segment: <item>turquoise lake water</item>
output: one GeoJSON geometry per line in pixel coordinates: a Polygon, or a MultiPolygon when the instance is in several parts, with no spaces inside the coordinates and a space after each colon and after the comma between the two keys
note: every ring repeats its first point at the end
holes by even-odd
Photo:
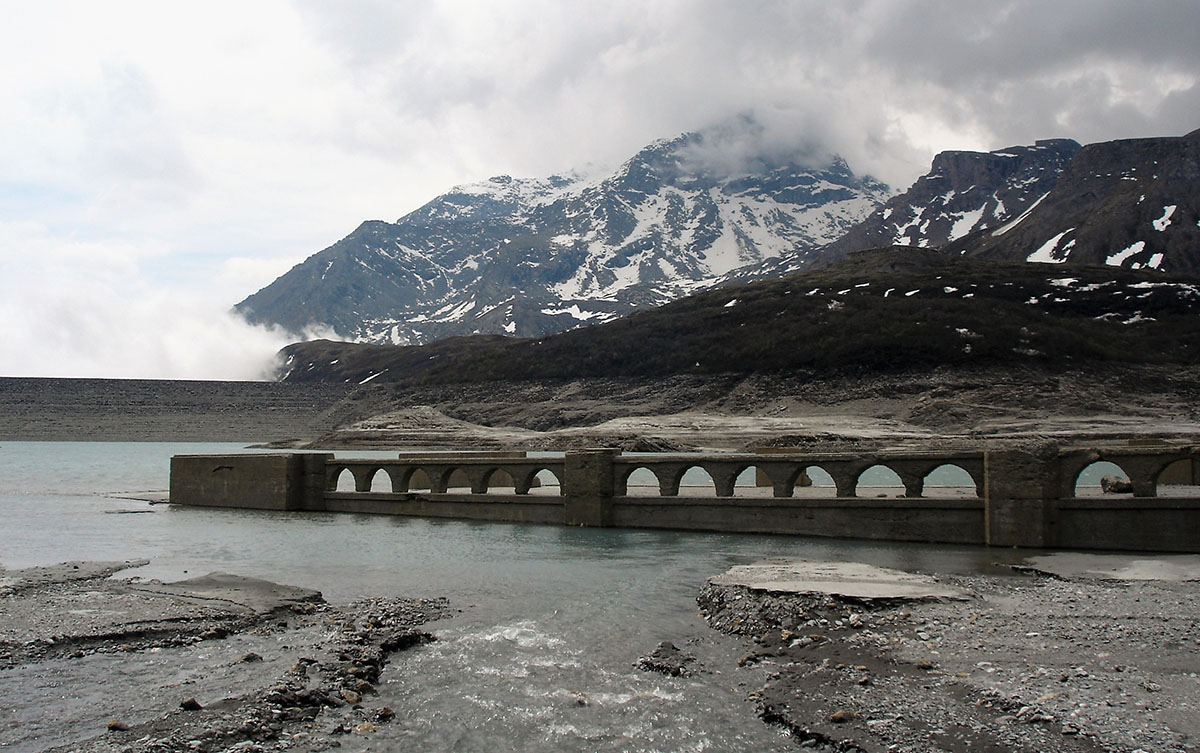
{"type": "MultiPolygon", "coordinates": [[[[746,695],[761,677],[735,669],[741,643],[710,631],[698,616],[694,597],[707,578],[735,565],[778,556],[823,560],[851,560],[927,573],[991,571],[1000,553],[985,549],[839,541],[788,537],[477,523],[378,516],[175,508],[141,501],[167,489],[170,457],[174,454],[241,451],[241,445],[222,444],[2,442],[0,450],[0,564],[11,569],[75,560],[150,560],[124,575],[169,580],[222,571],[319,589],[335,604],[375,595],[446,596],[462,613],[432,627],[442,641],[396,657],[381,685],[380,701],[397,710],[404,737],[379,741],[374,750],[494,750],[563,751],[791,750],[793,743],[757,719],[746,695]],[[673,640],[720,669],[689,680],[639,672],[632,665],[663,640],[673,640]],[[591,700],[585,709],[574,702],[580,692],[591,700]]],[[[79,733],[67,719],[54,719],[42,713],[35,687],[52,694],[68,677],[86,686],[79,663],[59,662],[39,667],[37,682],[21,669],[0,673],[0,699],[27,698],[27,703],[0,700],[7,719],[0,749],[32,751],[79,733]]],[[[83,696],[137,707],[158,692],[149,678],[107,678],[102,692],[83,696]]]]}

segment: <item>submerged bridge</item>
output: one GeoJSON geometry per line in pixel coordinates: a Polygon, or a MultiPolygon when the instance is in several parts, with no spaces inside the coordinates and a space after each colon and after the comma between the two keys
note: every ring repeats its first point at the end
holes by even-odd
{"type": "Polygon", "coordinates": [[[299,453],[175,456],[171,463],[171,503],[182,505],[289,511],[349,512],[548,524],[740,532],[1021,547],[1200,552],[1200,446],[1126,445],[1063,448],[1044,444],[1034,448],[933,452],[900,450],[871,453],[767,452],[762,453],[624,454],[617,450],[580,450],[553,457],[529,457],[520,452],[399,454],[395,459],[343,459],[328,453],[299,453]],[[1097,461],[1116,464],[1130,482],[1126,494],[1103,494],[1077,485],[1082,472],[1097,461]],[[864,473],[880,467],[892,471],[893,487],[863,485],[864,473]],[[959,476],[958,486],[935,486],[932,480],[949,469],[959,476]],[[688,480],[699,475],[703,486],[688,480]]]}

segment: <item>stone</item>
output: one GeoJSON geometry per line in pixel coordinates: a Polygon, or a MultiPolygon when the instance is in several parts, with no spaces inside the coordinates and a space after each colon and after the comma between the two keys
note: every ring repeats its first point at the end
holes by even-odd
{"type": "Polygon", "coordinates": [[[1103,493],[1110,494],[1118,494],[1133,493],[1133,488],[1130,479],[1121,476],[1113,475],[1105,475],[1100,480],[1100,485],[1103,493]]]}
{"type": "Polygon", "coordinates": [[[379,643],[380,649],[385,653],[391,653],[404,650],[419,645],[435,641],[437,637],[427,632],[413,629],[396,631],[379,643]]]}
{"type": "Polygon", "coordinates": [[[184,700],[180,704],[180,709],[187,711],[197,711],[202,710],[202,706],[193,696],[184,700]]]}
{"type": "Polygon", "coordinates": [[[653,652],[640,658],[636,665],[640,670],[658,672],[665,675],[686,677],[692,674],[691,666],[695,661],[695,657],[678,649],[672,642],[664,641],[659,644],[653,652]]]}
{"type": "Polygon", "coordinates": [[[811,593],[866,601],[877,600],[887,602],[906,600],[966,599],[967,595],[961,591],[938,583],[927,576],[858,563],[815,562],[776,558],[753,564],[736,566],[721,575],[711,578],[709,582],[719,586],[739,585],[753,590],[777,593],[811,593]]]}

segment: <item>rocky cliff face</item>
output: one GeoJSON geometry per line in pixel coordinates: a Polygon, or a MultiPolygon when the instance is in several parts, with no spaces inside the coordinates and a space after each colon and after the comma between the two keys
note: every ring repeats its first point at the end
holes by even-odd
{"type": "Polygon", "coordinates": [[[956,240],[985,229],[998,227],[1019,216],[1053,188],[1065,167],[1080,148],[1078,143],[1069,139],[1038,140],[1033,146],[1015,146],[991,152],[946,151],[935,156],[929,173],[918,179],[907,191],[893,197],[831,244],[797,251],[733,273],[731,279],[749,279],[789,274],[809,266],[825,264],[845,258],[850,253],[862,249],[892,246],[942,247],[956,240]]]}
{"type": "Polygon", "coordinates": [[[544,179],[501,177],[455,188],[395,222],[367,222],[336,244],[311,257],[236,307],[251,321],[279,324],[297,333],[315,324],[333,328],[342,338],[381,343],[416,344],[456,335],[480,333],[537,336],[618,317],[639,308],[658,305],[714,284],[733,269],[828,244],[864,218],[885,200],[890,189],[872,178],[856,176],[842,158],[799,154],[757,157],[732,167],[721,160],[725,132],[702,132],[654,143],[607,176],[562,175],[544,179]]]}
{"type": "Polygon", "coordinates": [[[1004,225],[954,243],[947,250],[961,255],[1051,263],[1095,264],[1191,273],[1200,272],[1200,130],[1181,137],[1131,139],[1092,144],[1081,149],[1070,162],[1052,191],[1039,200],[1036,205],[1004,225]]]}

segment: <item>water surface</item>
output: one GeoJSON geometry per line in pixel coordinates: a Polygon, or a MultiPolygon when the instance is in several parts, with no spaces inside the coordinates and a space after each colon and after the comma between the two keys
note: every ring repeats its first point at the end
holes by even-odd
{"type": "MultiPolygon", "coordinates": [[[[735,668],[743,644],[708,630],[696,613],[695,594],[707,578],[733,566],[772,556],[858,561],[925,572],[973,572],[990,569],[998,554],[987,549],[837,541],[790,537],[479,523],[380,516],[178,508],[138,500],[166,490],[172,454],[243,451],[237,444],[153,443],[3,443],[0,449],[0,562],[10,569],[74,560],[151,560],[124,575],[169,580],[222,571],[320,589],[335,604],[378,595],[447,596],[462,613],[432,627],[443,640],[397,657],[383,678],[379,700],[399,712],[398,723],[370,749],[579,751],[788,750],[794,744],[758,720],[745,695],[760,684],[763,668],[735,668]],[[696,654],[711,671],[689,680],[639,672],[634,662],[667,639],[696,654]]],[[[0,696],[4,701],[0,748],[31,751],[85,734],[88,720],[112,708],[157,713],[149,698],[174,696],[160,676],[128,671],[102,673],[78,659],[0,672],[0,696]],[[44,705],[66,683],[79,701],[61,708],[44,705]]],[[[199,651],[177,651],[165,657],[177,667],[172,676],[205,674],[215,661],[199,651]]],[[[250,680],[232,678],[229,695],[250,680]]],[[[99,666],[112,658],[88,659],[99,666]]]]}

